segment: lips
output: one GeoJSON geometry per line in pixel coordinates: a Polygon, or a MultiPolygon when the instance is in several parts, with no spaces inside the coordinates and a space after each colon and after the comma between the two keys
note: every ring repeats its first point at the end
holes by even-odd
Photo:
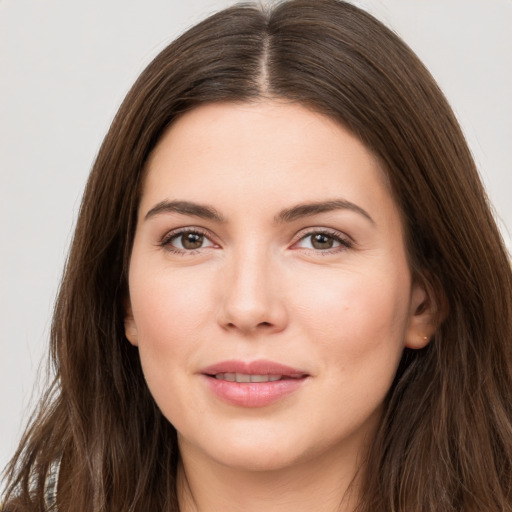
{"type": "Polygon", "coordinates": [[[244,407],[261,407],[271,404],[300,389],[310,375],[305,371],[270,361],[262,360],[246,362],[232,360],[220,362],[203,369],[200,373],[204,378],[209,390],[218,398],[233,405],[244,407]]]}
{"type": "Polygon", "coordinates": [[[234,360],[228,360],[211,365],[201,371],[202,374],[213,376],[220,374],[227,374],[260,375],[279,375],[288,378],[299,378],[308,374],[305,371],[281,364],[265,360],[258,360],[250,362],[246,362],[234,360]]]}

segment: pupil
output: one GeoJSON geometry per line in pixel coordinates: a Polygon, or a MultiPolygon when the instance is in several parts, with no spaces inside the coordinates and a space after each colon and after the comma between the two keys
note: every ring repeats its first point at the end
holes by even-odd
{"type": "Polygon", "coordinates": [[[332,237],[329,236],[324,234],[317,234],[312,236],[312,244],[314,248],[319,249],[328,249],[332,247],[333,245],[333,241],[332,237]]]}
{"type": "Polygon", "coordinates": [[[200,248],[203,242],[203,235],[194,233],[189,233],[182,236],[182,244],[184,248],[189,249],[195,249],[200,248]]]}

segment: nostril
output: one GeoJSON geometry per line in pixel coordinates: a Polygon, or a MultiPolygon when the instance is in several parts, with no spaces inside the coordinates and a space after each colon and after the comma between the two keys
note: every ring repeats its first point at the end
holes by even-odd
{"type": "MultiPolygon", "coordinates": [[[[268,327],[272,327],[272,323],[270,322],[261,322],[255,326],[258,328],[264,327],[264,328],[268,327]]],[[[232,322],[229,322],[226,326],[227,329],[237,329],[237,327],[236,323],[232,322]]]]}

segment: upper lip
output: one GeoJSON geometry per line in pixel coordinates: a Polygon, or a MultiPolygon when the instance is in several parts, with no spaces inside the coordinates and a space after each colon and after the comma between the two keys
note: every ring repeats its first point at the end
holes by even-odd
{"type": "Polygon", "coordinates": [[[287,377],[300,378],[308,375],[308,373],[302,370],[268,360],[257,360],[249,362],[234,360],[226,360],[211,365],[201,370],[201,373],[207,375],[214,375],[226,373],[236,373],[252,375],[279,375],[287,377]]]}

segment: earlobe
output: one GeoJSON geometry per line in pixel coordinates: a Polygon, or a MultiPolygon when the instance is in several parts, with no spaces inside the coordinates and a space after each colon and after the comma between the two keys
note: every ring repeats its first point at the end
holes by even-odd
{"type": "Polygon", "coordinates": [[[430,339],[437,327],[438,319],[438,308],[432,292],[428,293],[425,286],[419,283],[414,283],[412,289],[408,324],[405,335],[405,347],[412,349],[420,349],[425,347],[430,341],[430,339]]]}
{"type": "Polygon", "coordinates": [[[125,314],[124,321],[125,335],[129,342],[134,346],[138,346],[138,333],[133,314],[132,308],[129,299],[126,299],[124,307],[125,314]]]}

